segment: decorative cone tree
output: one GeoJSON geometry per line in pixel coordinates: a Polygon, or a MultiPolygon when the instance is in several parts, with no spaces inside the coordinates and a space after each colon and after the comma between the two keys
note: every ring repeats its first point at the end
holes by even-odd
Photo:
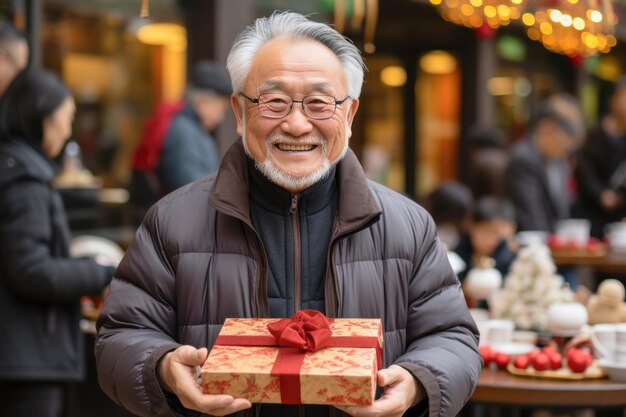
{"type": "Polygon", "coordinates": [[[492,313],[495,318],[507,319],[514,321],[518,329],[532,330],[541,332],[547,330],[547,313],[550,306],[556,303],[571,302],[573,298],[573,293],[562,277],[558,275],[548,247],[537,243],[521,249],[505,280],[503,289],[494,296],[492,302],[492,313]]]}

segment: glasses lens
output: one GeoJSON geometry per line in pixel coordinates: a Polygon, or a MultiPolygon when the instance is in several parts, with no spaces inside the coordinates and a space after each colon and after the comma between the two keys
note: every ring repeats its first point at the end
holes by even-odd
{"type": "Polygon", "coordinates": [[[308,116],[314,119],[324,119],[329,118],[334,115],[336,105],[334,97],[330,96],[320,95],[313,95],[311,96],[306,96],[303,101],[305,111],[308,116]]]}
{"type": "Polygon", "coordinates": [[[269,93],[269,94],[260,94],[258,105],[259,111],[262,116],[273,118],[278,118],[286,116],[288,114],[292,104],[292,100],[290,96],[282,94],[269,93]]]}

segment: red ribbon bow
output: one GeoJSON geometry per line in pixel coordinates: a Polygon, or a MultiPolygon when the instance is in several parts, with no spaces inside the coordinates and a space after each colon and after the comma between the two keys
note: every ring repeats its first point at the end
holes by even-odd
{"type": "Polygon", "coordinates": [[[282,319],[268,324],[268,329],[275,339],[279,346],[296,348],[307,351],[317,351],[328,346],[328,342],[331,337],[330,322],[325,315],[318,311],[312,310],[301,310],[294,314],[291,319],[282,319]]]}

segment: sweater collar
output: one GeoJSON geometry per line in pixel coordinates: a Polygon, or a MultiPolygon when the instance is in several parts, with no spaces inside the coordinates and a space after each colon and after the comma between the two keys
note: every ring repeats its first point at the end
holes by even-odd
{"type": "MultiPolygon", "coordinates": [[[[335,177],[339,195],[339,200],[336,218],[337,227],[333,234],[337,235],[362,228],[378,217],[381,213],[380,207],[369,189],[368,181],[353,151],[349,149],[343,160],[338,163],[336,168],[335,177]]],[[[218,210],[240,219],[252,227],[250,216],[250,204],[249,200],[250,180],[248,163],[249,159],[246,155],[243,146],[242,140],[238,139],[226,153],[218,170],[215,184],[210,194],[209,199],[210,204],[218,210]]]]}

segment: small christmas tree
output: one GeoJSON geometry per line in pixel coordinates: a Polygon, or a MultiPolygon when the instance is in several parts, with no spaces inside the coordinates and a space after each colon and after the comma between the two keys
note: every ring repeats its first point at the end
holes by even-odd
{"type": "Polygon", "coordinates": [[[547,331],[547,313],[550,306],[556,303],[571,302],[573,298],[573,293],[562,277],[558,275],[548,247],[541,244],[535,244],[521,249],[509,272],[506,277],[503,289],[494,295],[492,306],[493,317],[515,321],[516,328],[538,331],[547,331]]]}

